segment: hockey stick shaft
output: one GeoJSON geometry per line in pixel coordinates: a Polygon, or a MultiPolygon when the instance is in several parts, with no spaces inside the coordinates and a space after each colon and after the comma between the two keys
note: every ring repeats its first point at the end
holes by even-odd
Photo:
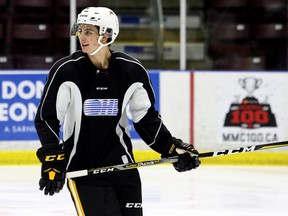
{"type": "Polygon", "coordinates": [[[98,174],[111,172],[124,170],[133,169],[145,166],[157,165],[163,163],[172,163],[177,161],[178,160],[178,156],[173,157],[165,158],[164,158],[156,160],[150,160],[133,163],[122,164],[118,165],[104,167],[87,170],[83,170],[77,171],[67,172],[66,175],[67,178],[72,178],[85,176],[94,174],[98,174]]]}
{"type": "MultiPolygon", "coordinates": [[[[133,163],[123,164],[117,165],[98,168],[87,170],[83,170],[68,172],[66,173],[66,177],[69,178],[73,178],[80,177],[97,174],[112,172],[124,170],[133,169],[141,167],[146,166],[156,165],[164,163],[173,163],[177,161],[178,160],[178,156],[173,157],[165,158],[164,158],[156,160],[150,160],[133,163]]],[[[282,141],[284,142],[279,142],[264,144],[241,147],[231,149],[227,149],[219,151],[214,151],[201,153],[199,154],[199,158],[203,158],[228,155],[241,153],[250,152],[261,150],[276,148],[284,147],[288,147],[288,141],[282,141]]]]}
{"type": "Polygon", "coordinates": [[[200,153],[199,156],[200,158],[211,157],[228,155],[233,154],[243,153],[247,152],[251,152],[261,150],[277,148],[283,147],[287,147],[288,145],[288,141],[284,141],[282,142],[278,142],[263,144],[246,146],[244,147],[240,147],[231,149],[227,149],[223,150],[210,152],[200,153]]]}

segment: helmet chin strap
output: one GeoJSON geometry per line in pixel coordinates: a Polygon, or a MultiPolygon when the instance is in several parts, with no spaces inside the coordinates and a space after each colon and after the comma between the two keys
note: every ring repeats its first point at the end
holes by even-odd
{"type": "Polygon", "coordinates": [[[88,54],[91,55],[96,55],[100,50],[101,49],[106,45],[102,46],[104,45],[100,45],[96,50],[91,53],[88,54]]]}
{"type": "Polygon", "coordinates": [[[110,43],[103,44],[101,41],[101,40],[103,37],[104,36],[100,36],[98,40],[98,42],[100,45],[96,50],[91,53],[88,54],[91,55],[96,55],[100,50],[101,49],[104,47],[109,45],[112,44],[113,41],[108,42],[110,43]]]}

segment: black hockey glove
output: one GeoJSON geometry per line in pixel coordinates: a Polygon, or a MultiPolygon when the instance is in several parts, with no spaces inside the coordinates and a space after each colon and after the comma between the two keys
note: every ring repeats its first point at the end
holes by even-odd
{"type": "Polygon", "coordinates": [[[37,156],[42,164],[41,171],[41,178],[39,182],[40,190],[44,190],[44,194],[47,195],[53,195],[54,193],[58,193],[62,189],[65,182],[65,163],[64,150],[62,149],[62,145],[56,144],[47,144],[38,149],[37,154],[37,156]]]}
{"type": "Polygon", "coordinates": [[[201,163],[198,156],[199,152],[195,149],[193,145],[184,142],[180,139],[178,139],[174,137],[172,137],[172,144],[168,152],[169,156],[173,156],[178,155],[178,161],[174,163],[173,164],[174,168],[179,172],[182,172],[191,170],[196,168],[199,167],[200,163],[201,163]]]}

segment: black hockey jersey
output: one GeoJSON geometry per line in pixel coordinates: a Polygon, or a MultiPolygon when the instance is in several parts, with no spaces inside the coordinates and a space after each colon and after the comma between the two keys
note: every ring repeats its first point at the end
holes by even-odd
{"type": "Polygon", "coordinates": [[[93,168],[125,163],[134,161],[129,131],[129,127],[126,109],[129,108],[131,113],[132,119],[135,129],[140,136],[151,148],[160,153],[164,153],[171,146],[171,134],[164,125],[158,112],[154,107],[155,97],[151,83],[147,72],[139,61],[121,52],[117,52],[111,51],[111,58],[109,62],[109,66],[107,70],[99,70],[93,65],[88,56],[81,51],[78,51],[73,54],[58,61],[50,69],[35,119],[35,126],[42,145],[47,145],[61,142],[59,138],[60,127],[63,123],[63,139],[68,171],[93,168]]]}

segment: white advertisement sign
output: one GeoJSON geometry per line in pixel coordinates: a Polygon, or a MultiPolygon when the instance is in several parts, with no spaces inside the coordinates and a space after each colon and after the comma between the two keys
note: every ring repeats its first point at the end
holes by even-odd
{"type": "Polygon", "coordinates": [[[213,149],[263,143],[276,142],[288,139],[288,121],[287,117],[288,103],[288,88],[287,84],[288,80],[288,73],[272,72],[210,72],[206,72],[195,72],[194,77],[195,81],[194,120],[194,129],[195,143],[202,149],[213,149]]]}

